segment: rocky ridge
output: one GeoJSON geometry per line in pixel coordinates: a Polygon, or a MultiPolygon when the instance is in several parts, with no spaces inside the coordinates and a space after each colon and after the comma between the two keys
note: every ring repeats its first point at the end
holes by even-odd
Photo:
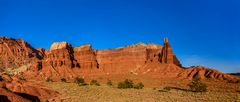
{"type": "Polygon", "coordinates": [[[25,64],[27,64],[31,62],[31,60],[38,59],[40,59],[44,56],[39,55],[38,51],[29,45],[28,43],[21,39],[14,39],[6,37],[0,37],[0,67],[1,69],[10,68],[17,68],[25,64]]]}
{"type": "Polygon", "coordinates": [[[155,44],[147,44],[141,43],[118,48],[114,49],[98,50],[92,49],[90,44],[83,45],[78,47],[72,47],[70,43],[64,42],[59,42],[53,43],[50,49],[46,50],[42,48],[35,49],[25,42],[26,41],[2,37],[0,37],[0,56],[4,56],[0,58],[0,66],[4,69],[14,66],[17,67],[27,63],[31,66],[22,74],[27,78],[34,78],[45,79],[50,77],[54,80],[59,80],[62,78],[70,79],[74,78],[78,76],[86,76],[121,75],[128,74],[141,75],[145,75],[158,78],[169,78],[167,77],[177,78],[190,79],[196,75],[198,75],[203,79],[224,80],[233,82],[238,81],[236,77],[222,73],[218,71],[200,66],[192,68],[186,68],[182,67],[180,62],[176,56],[173,52],[171,47],[167,39],[164,39],[164,44],[163,46],[155,44]],[[13,59],[10,61],[5,59],[13,59]]]}

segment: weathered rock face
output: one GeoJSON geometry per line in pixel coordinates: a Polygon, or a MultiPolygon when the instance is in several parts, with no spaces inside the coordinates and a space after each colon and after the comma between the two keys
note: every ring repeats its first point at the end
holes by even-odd
{"type": "Polygon", "coordinates": [[[159,57],[160,51],[162,47],[157,45],[148,45],[140,43],[140,44],[131,45],[129,46],[116,49],[106,50],[101,50],[97,51],[97,61],[99,64],[100,69],[107,73],[114,74],[128,73],[138,69],[144,65],[149,61],[157,60],[157,58],[154,59],[154,57],[159,57]]]}
{"type": "Polygon", "coordinates": [[[62,77],[72,77],[73,73],[72,68],[73,68],[77,67],[77,63],[74,58],[74,55],[73,50],[70,44],[65,42],[57,42],[59,43],[54,43],[51,47],[49,51],[45,51],[45,55],[44,59],[38,62],[37,63],[36,67],[39,67],[36,69],[41,69],[37,71],[41,71],[42,76],[46,78],[47,77],[58,77],[59,80],[62,77]]]}
{"type": "MultiPolygon", "coordinates": [[[[28,81],[21,80],[15,77],[11,77],[7,75],[0,75],[1,78],[0,83],[0,98],[1,96],[5,98],[4,100],[8,100],[12,102],[31,102],[35,101],[39,102],[41,100],[45,99],[45,100],[50,98],[58,96],[59,94],[58,92],[48,89],[45,87],[41,85],[35,84],[31,82],[26,82],[28,81]]],[[[5,102],[7,101],[2,101],[5,102]]]]}
{"type": "Polygon", "coordinates": [[[35,67],[28,71],[26,74],[27,77],[32,76],[30,77],[35,77],[39,75],[43,78],[51,77],[53,79],[58,80],[63,77],[66,78],[70,78],[81,75],[87,76],[90,75],[96,75],[115,74],[119,74],[130,73],[135,70],[136,70],[148,62],[155,61],[159,62],[162,46],[153,44],[149,44],[149,45],[141,43],[128,46],[120,48],[107,50],[93,50],[89,44],[73,48],[73,50],[70,44],[64,42],[62,43],[53,44],[50,50],[45,51],[39,50],[41,52],[45,55],[43,59],[38,61],[34,62],[35,67]],[[59,48],[54,46],[58,46],[62,46],[59,48]]]}
{"type": "Polygon", "coordinates": [[[45,56],[45,49],[43,48],[38,48],[36,49],[38,53],[38,55],[39,55],[43,57],[45,56]]]}
{"type": "Polygon", "coordinates": [[[21,39],[13,39],[5,37],[0,37],[0,68],[4,69],[7,68],[17,68],[25,64],[27,64],[32,60],[36,59],[40,59],[44,56],[39,55],[37,50],[36,50],[33,48],[26,42],[21,39]]]}
{"type": "Polygon", "coordinates": [[[102,50],[96,50],[92,49],[91,45],[89,44],[73,48],[70,43],[64,42],[59,42],[52,44],[50,50],[45,50],[41,48],[35,50],[32,47],[22,40],[18,40],[2,37],[0,41],[0,57],[1,55],[0,62],[1,67],[19,66],[25,63],[30,63],[30,69],[23,73],[26,78],[37,78],[42,79],[51,78],[56,81],[62,79],[60,78],[72,79],[78,76],[91,76],[114,75],[132,74],[139,75],[145,75],[158,78],[163,78],[167,77],[176,78],[184,78],[191,79],[193,76],[198,75],[203,79],[207,78],[212,79],[232,81],[233,82],[237,80],[235,77],[221,73],[217,71],[207,68],[200,67],[192,68],[183,68],[180,63],[175,54],[173,54],[172,49],[167,39],[164,40],[164,46],[159,45],[155,44],[148,44],[140,43],[114,49],[102,50]]]}
{"type": "Polygon", "coordinates": [[[96,51],[95,51],[92,49],[90,44],[86,44],[88,45],[85,45],[77,47],[74,48],[74,55],[75,59],[77,62],[76,66],[74,67],[77,67],[83,70],[99,69],[97,68],[99,68],[99,65],[96,58],[96,51]]]}

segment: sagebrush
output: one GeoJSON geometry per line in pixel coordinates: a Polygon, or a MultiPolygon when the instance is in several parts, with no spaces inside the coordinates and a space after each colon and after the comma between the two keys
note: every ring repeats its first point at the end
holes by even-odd
{"type": "Polygon", "coordinates": [[[190,91],[197,92],[206,92],[207,90],[207,85],[203,83],[202,83],[201,79],[197,76],[195,77],[194,77],[190,85],[189,84],[190,90],[190,91]]]}

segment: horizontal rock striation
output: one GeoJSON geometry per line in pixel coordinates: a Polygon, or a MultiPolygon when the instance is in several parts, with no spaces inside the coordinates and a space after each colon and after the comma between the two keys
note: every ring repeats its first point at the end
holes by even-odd
{"type": "Polygon", "coordinates": [[[122,75],[126,74],[143,75],[159,78],[181,78],[192,79],[195,75],[199,75],[203,79],[225,80],[233,82],[237,81],[236,77],[222,73],[218,71],[203,67],[186,68],[182,67],[180,62],[176,56],[173,52],[171,47],[167,39],[164,39],[164,43],[163,46],[155,44],[148,44],[140,43],[122,47],[113,49],[99,50],[94,50],[90,44],[80,46],[73,48],[70,43],[64,42],[57,42],[52,44],[49,50],[46,50],[42,48],[35,49],[33,48],[23,40],[13,39],[4,37],[0,37],[0,67],[4,67],[2,69],[6,67],[20,66],[26,64],[26,63],[30,64],[30,68],[23,72],[25,77],[29,78],[33,78],[46,79],[50,78],[56,81],[62,79],[60,78],[72,79],[78,76],[90,76],[113,75],[122,75]]]}
{"type": "Polygon", "coordinates": [[[74,55],[75,59],[77,62],[76,66],[75,67],[81,68],[83,70],[98,69],[99,67],[98,60],[97,62],[96,55],[96,51],[92,49],[91,45],[89,44],[85,45],[84,45],[77,47],[74,48],[74,55]]]}

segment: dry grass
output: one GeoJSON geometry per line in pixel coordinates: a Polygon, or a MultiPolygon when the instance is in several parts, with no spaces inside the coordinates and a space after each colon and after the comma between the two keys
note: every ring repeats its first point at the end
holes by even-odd
{"type": "Polygon", "coordinates": [[[158,90],[162,90],[165,86],[177,86],[180,88],[187,89],[186,85],[178,86],[183,82],[185,81],[180,81],[173,83],[174,82],[161,81],[157,82],[156,80],[151,82],[160,84],[160,82],[162,82],[160,86],[156,88],[156,84],[150,85],[146,85],[149,86],[139,90],[135,89],[119,89],[114,87],[110,87],[105,84],[101,84],[101,86],[81,86],[81,87],[74,83],[54,82],[41,82],[44,84],[61,93],[61,96],[55,98],[50,100],[50,102],[55,102],[53,101],[60,102],[236,102],[240,101],[239,96],[240,98],[240,93],[237,92],[239,86],[237,84],[222,82],[218,82],[208,81],[204,82],[208,85],[208,92],[202,93],[196,93],[188,91],[179,90],[173,89],[167,92],[162,92],[158,90]]]}
{"type": "Polygon", "coordinates": [[[5,72],[9,75],[16,75],[21,73],[24,72],[29,68],[30,64],[25,64],[17,68],[6,68],[4,72],[5,72]]]}

